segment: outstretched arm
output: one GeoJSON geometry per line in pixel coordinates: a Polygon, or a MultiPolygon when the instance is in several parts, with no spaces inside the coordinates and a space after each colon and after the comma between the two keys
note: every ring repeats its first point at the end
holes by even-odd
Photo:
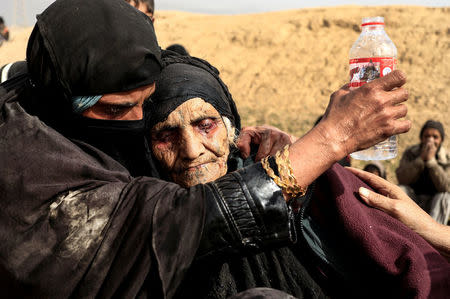
{"type": "Polygon", "coordinates": [[[330,103],[320,123],[302,137],[298,139],[272,126],[245,127],[241,132],[237,144],[243,156],[247,157],[250,152],[250,143],[260,144],[255,160],[259,161],[266,156],[273,155],[287,144],[292,144],[289,157],[297,182],[302,186],[307,186],[312,182],[333,164],[355,151],[367,148],[393,135],[407,132],[411,126],[411,122],[403,119],[407,112],[407,107],[402,103],[408,99],[408,92],[402,87],[406,81],[405,75],[400,71],[395,71],[385,77],[375,80],[351,92],[347,84],[331,95],[330,103]]]}
{"type": "Polygon", "coordinates": [[[372,191],[365,188],[361,187],[359,191],[362,200],[371,206],[379,209],[383,211],[402,222],[420,235],[450,261],[450,227],[437,222],[421,208],[397,186],[373,174],[354,168],[347,168],[361,179],[376,190],[378,193],[372,191]]]}

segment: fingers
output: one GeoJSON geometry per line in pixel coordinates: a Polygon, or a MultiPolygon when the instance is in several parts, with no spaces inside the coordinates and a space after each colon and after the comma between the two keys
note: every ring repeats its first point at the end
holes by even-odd
{"type": "Polygon", "coordinates": [[[368,172],[358,169],[351,167],[344,167],[346,168],[374,189],[383,195],[395,200],[411,200],[409,197],[401,188],[394,184],[389,182],[386,180],[378,176],[368,172]]]}
{"type": "Polygon", "coordinates": [[[409,96],[408,91],[404,88],[399,88],[389,92],[388,95],[390,98],[390,100],[391,104],[396,105],[401,103],[407,101],[407,100],[409,96]]]}
{"type": "Polygon", "coordinates": [[[330,96],[330,100],[333,101],[335,97],[336,98],[340,98],[344,96],[350,92],[350,84],[348,83],[344,85],[341,88],[336,91],[330,96]]]}
{"type": "Polygon", "coordinates": [[[252,131],[248,131],[248,129],[247,128],[243,128],[240,133],[240,134],[236,143],[237,146],[240,151],[243,158],[246,158],[250,156],[251,148],[251,142],[256,143],[254,139],[253,141],[255,135],[252,131]]]}
{"type": "MultiPolygon", "coordinates": [[[[392,194],[399,190],[394,190],[396,186],[392,184],[380,177],[371,173],[354,168],[350,167],[345,167],[369,185],[376,190],[385,194],[392,197],[392,194]]],[[[372,191],[364,187],[360,187],[358,191],[362,200],[366,203],[371,206],[382,210],[388,213],[391,209],[393,199],[372,191]]]]}
{"type": "Polygon", "coordinates": [[[394,120],[399,119],[404,117],[407,115],[408,109],[406,105],[398,105],[391,108],[391,115],[394,120]]]}
{"type": "Polygon", "coordinates": [[[396,120],[395,126],[394,127],[392,131],[392,135],[396,135],[408,132],[411,129],[412,123],[411,121],[403,119],[404,120],[396,120]]]}
{"type": "Polygon", "coordinates": [[[390,211],[391,201],[393,201],[393,199],[391,199],[380,194],[374,192],[366,188],[362,187],[360,187],[358,191],[360,196],[364,202],[371,206],[375,208],[377,208],[385,212],[389,212],[390,211]]]}
{"type": "Polygon", "coordinates": [[[284,148],[286,144],[290,144],[289,145],[293,143],[290,135],[281,132],[278,134],[272,134],[272,145],[269,153],[264,156],[261,157],[261,159],[266,156],[274,156],[276,153],[284,148]]]}
{"type": "Polygon", "coordinates": [[[247,127],[242,129],[239,137],[236,144],[239,150],[241,151],[241,155],[246,159],[251,153],[251,144],[259,144],[258,150],[254,160],[258,161],[267,156],[271,155],[275,155],[275,153],[283,148],[287,144],[292,144],[294,137],[278,129],[278,128],[267,125],[252,127],[247,127]]]}
{"type": "Polygon", "coordinates": [[[258,161],[267,156],[271,155],[275,155],[277,151],[281,150],[286,144],[292,144],[295,137],[288,134],[275,127],[268,125],[262,125],[264,126],[250,127],[244,128],[241,132],[240,136],[238,140],[237,145],[245,159],[250,155],[250,143],[255,144],[259,144],[258,150],[255,157],[255,161],[258,161]]]}
{"type": "Polygon", "coordinates": [[[346,167],[346,168],[374,189],[377,190],[381,191],[381,190],[385,191],[390,188],[391,188],[393,184],[392,184],[380,177],[374,174],[358,169],[351,167],[346,167]]]}
{"type": "Polygon", "coordinates": [[[277,151],[281,150],[286,144],[292,144],[291,140],[290,135],[276,128],[268,126],[265,126],[266,130],[261,132],[261,142],[257,153],[255,157],[255,161],[259,161],[267,156],[271,156],[275,155],[277,151]]]}
{"type": "Polygon", "coordinates": [[[396,70],[383,77],[373,81],[373,85],[376,85],[382,87],[380,88],[386,91],[389,91],[395,88],[398,88],[402,86],[406,83],[406,76],[403,72],[399,70],[396,70]]]}
{"type": "Polygon", "coordinates": [[[272,145],[271,135],[269,130],[265,130],[261,132],[260,131],[261,136],[261,140],[257,153],[255,157],[255,161],[259,161],[263,158],[269,155],[271,151],[272,145]]]}

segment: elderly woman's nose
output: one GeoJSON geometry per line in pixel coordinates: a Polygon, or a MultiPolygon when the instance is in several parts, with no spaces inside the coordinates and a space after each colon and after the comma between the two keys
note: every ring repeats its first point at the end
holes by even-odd
{"type": "Polygon", "coordinates": [[[202,141],[202,138],[196,134],[191,130],[188,130],[182,134],[182,136],[180,144],[180,153],[183,158],[190,159],[192,160],[195,159],[204,153],[206,149],[202,141]]]}

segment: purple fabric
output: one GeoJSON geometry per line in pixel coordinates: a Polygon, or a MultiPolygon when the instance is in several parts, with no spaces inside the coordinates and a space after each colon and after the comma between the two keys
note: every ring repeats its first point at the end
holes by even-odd
{"type": "Polygon", "coordinates": [[[322,175],[317,181],[314,199],[311,204],[312,213],[324,229],[331,231],[336,234],[347,252],[358,265],[371,265],[369,269],[361,269],[361,273],[367,273],[367,279],[373,279],[374,289],[386,288],[403,298],[447,298],[450,294],[450,263],[422,238],[403,224],[382,211],[367,206],[359,199],[358,192],[359,187],[363,186],[370,189],[367,185],[349,171],[337,164],[336,164],[322,175]],[[378,284],[383,281],[383,285],[378,284]]]}

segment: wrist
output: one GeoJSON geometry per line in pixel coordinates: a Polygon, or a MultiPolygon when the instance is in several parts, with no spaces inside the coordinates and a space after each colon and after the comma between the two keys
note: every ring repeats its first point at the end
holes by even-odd
{"type": "Polygon", "coordinates": [[[447,235],[448,237],[448,231],[446,231],[446,226],[439,223],[430,217],[431,218],[428,222],[424,224],[423,231],[420,235],[426,240],[434,247],[440,251],[442,245],[440,241],[442,237],[447,235]]]}
{"type": "Polygon", "coordinates": [[[324,149],[328,154],[328,155],[335,163],[354,151],[348,148],[349,138],[343,138],[343,136],[337,132],[334,126],[330,126],[325,123],[321,122],[314,129],[316,136],[316,140],[322,145],[324,149]]]}

